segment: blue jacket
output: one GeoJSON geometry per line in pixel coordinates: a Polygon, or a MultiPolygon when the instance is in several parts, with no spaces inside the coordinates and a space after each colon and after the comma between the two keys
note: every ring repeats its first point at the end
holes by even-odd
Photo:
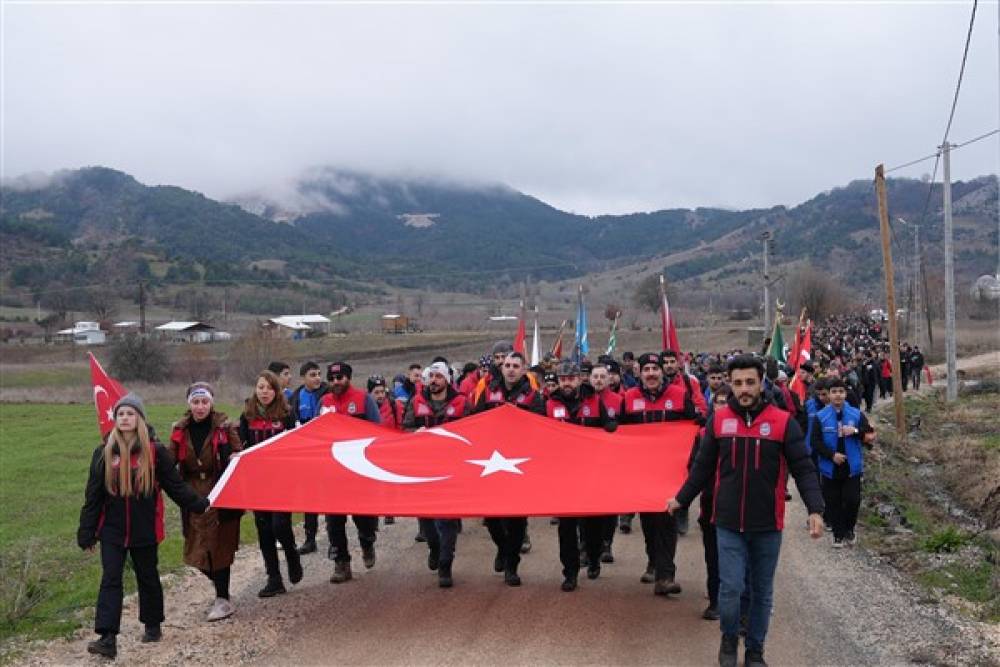
{"type": "Polygon", "coordinates": [[[814,423],[820,428],[823,447],[819,452],[819,471],[822,476],[832,479],[834,475],[835,465],[832,460],[832,455],[837,452],[838,438],[838,423],[847,426],[852,426],[858,429],[858,433],[844,438],[846,455],[851,477],[863,474],[862,431],[864,422],[862,412],[845,402],[840,415],[840,420],[834,407],[829,405],[816,413],[814,423]]]}
{"type": "Polygon", "coordinates": [[[805,408],[807,415],[807,426],[805,436],[805,441],[810,455],[815,457],[812,446],[812,431],[814,418],[818,411],[824,407],[821,401],[815,397],[810,397],[805,404],[805,408]]]}

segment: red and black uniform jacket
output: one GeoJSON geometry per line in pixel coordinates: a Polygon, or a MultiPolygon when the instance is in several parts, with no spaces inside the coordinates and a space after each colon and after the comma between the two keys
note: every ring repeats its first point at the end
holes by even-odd
{"type": "Polygon", "coordinates": [[[400,405],[402,402],[398,401],[387,395],[383,401],[378,406],[381,419],[381,425],[396,429],[402,428],[402,420],[401,413],[402,409],[400,405]]]}
{"type": "Polygon", "coordinates": [[[342,393],[338,394],[331,390],[322,396],[321,403],[321,413],[333,411],[333,412],[363,419],[368,419],[367,408],[369,399],[374,403],[374,398],[365,392],[353,386],[348,386],[342,393]]]}
{"type": "Polygon", "coordinates": [[[623,401],[621,423],[626,424],[647,423],[683,420],[695,420],[698,416],[693,399],[684,382],[662,383],[656,391],[650,391],[643,386],[634,387],[626,391],[623,401]]]}
{"type": "Polygon", "coordinates": [[[241,415],[238,430],[243,450],[254,447],[271,438],[295,427],[295,417],[291,414],[287,415],[284,420],[270,420],[260,416],[248,417],[245,413],[241,415]]]}
{"type": "MultiPolygon", "coordinates": [[[[153,446],[154,488],[148,495],[133,495],[124,497],[115,493],[109,493],[105,485],[103,445],[98,447],[93,454],[85,494],[85,501],[81,511],[77,539],[80,548],[85,549],[94,545],[98,540],[122,547],[140,547],[156,545],[165,538],[163,519],[164,510],[161,489],[184,510],[199,513],[204,512],[209,507],[209,501],[196,493],[179,476],[169,451],[155,440],[153,446]]],[[[138,445],[134,445],[129,457],[133,472],[137,468],[139,455],[138,445]]],[[[116,445],[113,459],[115,467],[122,463],[116,445]]]]}
{"type": "Polygon", "coordinates": [[[550,417],[568,423],[591,427],[602,427],[611,432],[617,428],[617,419],[610,415],[600,395],[589,385],[584,384],[572,395],[568,397],[558,389],[552,392],[546,402],[546,414],[550,417]]]}
{"type": "Polygon", "coordinates": [[[540,415],[545,415],[545,405],[542,393],[533,387],[528,374],[512,387],[508,389],[501,375],[494,377],[479,395],[472,412],[477,413],[497,407],[502,404],[508,403],[540,415]]]}
{"type": "Polygon", "coordinates": [[[602,390],[599,394],[601,400],[610,417],[617,420],[620,419],[623,411],[624,396],[624,392],[620,387],[618,391],[609,386],[602,390]]]}
{"type": "Polygon", "coordinates": [[[449,385],[447,389],[446,398],[436,406],[431,398],[429,387],[425,387],[407,403],[402,421],[402,428],[408,432],[422,427],[429,428],[459,419],[466,414],[469,401],[466,396],[449,385]]]}
{"type": "Polygon", "coordinates": [[[788,473],[792,474],[809,513],[822,513],[824,505],[814,465],[807,451],[801,429],[788,413],[762,401],[749,410],[744,410],[733,396],[727,406],[716,410],[706,428],[688,478],[675,498],[682,506],[688,506],[699,492],[712,484],[713,506],[712,523],[723,528],[740,532],[783,530],[785,481],[788,473]]]}

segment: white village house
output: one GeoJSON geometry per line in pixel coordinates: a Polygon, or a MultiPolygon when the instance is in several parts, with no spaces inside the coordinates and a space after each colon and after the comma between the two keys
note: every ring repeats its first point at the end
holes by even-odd
{"type": "Polygon", "coordinates": [[[329,334],[331,321],[330,319],[320,314],[304,314],[302,315],[289,315],[272,318],[265,323],[263,327],[268,328],[294,339],[300,339],[306,337],[310,332],[319,331],[329,334]]]}
{"type": "Polygon", "coordinates": [[[73,327],[55,332],[58,341],[72,342],[78,345],[100,345],[105,343],[107,338],[107,332],[101,330],[98,322],[81,321],[74,323],[73,327]]]}
{"type": "Polygon", "coordinates": [[[180,342],[203,343],[215,341],[222,341],[231,339],[231,334],[223,331],[218,331],[212,326],[203,322],[180,321],[172,321],[156,327],[155,330],[161,339],[173,342],[180,342]]]}

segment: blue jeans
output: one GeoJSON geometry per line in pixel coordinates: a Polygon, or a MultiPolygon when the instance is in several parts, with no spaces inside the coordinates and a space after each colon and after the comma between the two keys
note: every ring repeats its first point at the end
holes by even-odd
{"type": "Polygon", "coordinates": [[[440,563],[449,563],[453,561],[460,519],[442,519],[418,518],[418,522],[427,540],[428,546],[431,551],[438,551],[440,563]]]}
{"type": "Polygon", "coordinates": [[[751,595],[746,644],[748,650],[763,650],[772,608],[773,580],[779,556],[782,536],[780,531],[738,532],[716,526],[718,548],[720,582],[719,599],[720,626],[723,635],[737,636],[739,632],[741,596],[744,592],[747,570],[750,574],[751,595]]]}

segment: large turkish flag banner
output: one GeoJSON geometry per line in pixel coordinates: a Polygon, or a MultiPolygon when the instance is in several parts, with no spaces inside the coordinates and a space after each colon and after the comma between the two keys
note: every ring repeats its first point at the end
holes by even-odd
{"type": "Polygon", "coordinates": [[[269,511],[303,511],[317,513],[449,517],[480,516],[569,516],[664,510],[685,479],[687,461],[698,426],[685,422],[622,427],[615,433],[563,423],[507,405],[436,428],[405,434],[350,417],[331,412],[235,456],[210,496],[212,506],[269,511]]]}

